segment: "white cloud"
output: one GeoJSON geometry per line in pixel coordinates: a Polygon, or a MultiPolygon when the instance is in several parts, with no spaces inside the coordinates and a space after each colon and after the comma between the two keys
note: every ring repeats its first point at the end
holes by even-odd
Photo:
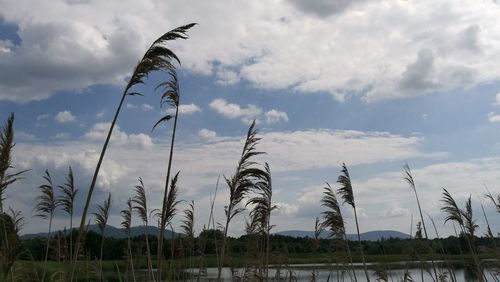
{"type": "Polygon", "coordinates": [[[59,123],[68,123],[75,122],[76,120],[76,116],[74,116],[70,111],[64,110],[66,111],[58,112],[56,115],[54,119],[59,123]]]}
{"type": "Polygon", "coordinates": [[[239,105],[234,103],[229,103],[223,99],[215,99],[208,105],[215,111],[223,116],[231,119],[240,118],[244,124],[250,124],[254,119],[258,125],[263,118],[269,124],[271,124],[288,121],[288,116],[286,112],[276,110],[272,109],[264,113],[263,109],[259,106],[252,104],[248,104],[245,108],[239,105]]]}
{"type": "Polygon", "coordinates": [[[272,124],[273,123],[284,122],[288,122],[288,116],[286,112],[280,111],[273,109],[265,113],[266,118],[268,123],[272,124]]]}
{"type": "Polygon", "coordinates": [[[500,92],[496,94],[495,99],[495,103],[494,101],[493,105],[498,106],[500,106],[500,92]]]}
{"type": "Polygon", "coordinates": [[[186,115],[195,113],[200,112],[201,112],[201,108],[200,108],[196,105],[192,103],[190,104],[181,104],[179,107],[179,113],[182,114],[186,115]]]}
{"type": "Polygon", "coordinates": [[[410,214],[409,210],[398,205],[395,205],[395,203],[392,207],[385,211],[385,215],[388,217],[398,217],[410,215],[410,214]]]}
{"type": "Polygon", "coordinates": [[[240,118],[253,119],[259,116],[262,112],[261,108],[253,104],[248,104],[246,108],[240,107],[240,105],[232,103],[228,103],[225,99],[215,99],[208,105],[215,111],[225,117],[233,119],[236,118],[240,118]]]}
{"type": "Polygon", "coordinates": [[[490,123],[495,123],[500,122],[500,115],[496,115],[494,112],[490,112],[488,115],[488,119],[490,123]]]}
{"type": "MultiPolygon", "coordinates": [[[[111,139],[111,142],[116,143],[119,145],[134,145],[139,146],[144,149],[151,149],[154,145],[150,136],[142,133],[136,134],[128,134],[121,131],[119,126],[115,125],[111,139]]],[[[104,142],[109,130],[110,123],[96,123],[91,129],[91,130],[84,134],[83,138],[86,140],[96,142],[104,142]]]]}
{"type": "Polygon", "coordinates": [[[217,136],[216,132],[205,128],[202,128],[198,133],[199,137],[203,139],[204,140],[214,140],[217,136]]]}
{"type": "Polygon", "coordinates": [[[41,114],[37,116],[36,120],[39,121],[45,120],[50,118],[50,115],[48,114],[41,114]]]}
{"type": "Polygon", "coordinates": [[[468,87],[500,79],[500,66],[496,63],[500,54],[500,40],[493,35],[500,33],[498,22],[500,11],[494,1],[464,0],[459,6],[453,0],[433,1],[307,1],[299,0],[266,2],[254,1],[223,2],[220,6],[208,3],[169,1],[145,1],[139,10],[134,3],[125,4],[116,1],[90,2],[74,5],[63,1],[47,3],[31,0],[22,4],[12,0],[3,3],[0,16],[19,27],[20,46],[3,40],[1,45],[0,69],[10,69],[0,74],[0,99],[21,102],[45,99],[58,91],[81,89],[98,84],[124,85],[124,81],[148,45],[167,29],[186,23],[186,18],[205,20],[189,32],[190,39],[169,44],[181,58],[186,71],[204,74],[216,74],[219,83],[228,84],[246,81],[255,87],[267,89],[292,89],[305,92],[325,92],[334,94],[340,98],[349,93],[360,95],[367,101],[408,97],[468,87]]]}
{"type": "Polygon", "coordinates": [[[282,215],[292,215],[296,214],[298,210],[298,206],[296,205],[286,203],[282,202],[275,202],[277,203],[273,203],[277,206],[277,210],[273,213],[276,213],[282,215]]]}
{"type": "MultiPolygon", "coordinates": [[[[181,104],[179,107],[179,114],[184,115],[188,115],[203,111],[199,107],[193,103],[189,103],[191,104],[181,104]]],[[[171,108],[170,108],[165,112],[172,115],[175,114],[175,109],[171,108]]]]}
{"type": "Polygon", "coordinates": [[[126,106],[127,109],[136,109],[139,107],[130,103],[127,103],[126,106]]]}
{"type": "Polygon", "coordinates": [[[126,106],[127,109],[139,109],[145,112],[153,110],[155,108],[151,105],[147,104],[135,105],[131,103],[127,103],[126,106]]]}
{"type": "Polygon", "coordinates": [[[100,119],[104,117],[105,113],[106,112],[102,111],[96,114],[96,118],[100,119]]]}
{"type": "Polygon", "coordinates": [[[64,132],[62,133],[58,133],[52,137],[52,139],[59,140],[65,140],[70,139],[71,135],[68,133],[64,133],[64,132]]]}
{"type": "Polygon", "coordinates": [[[147,104],[142,104],[141,107],[142,110],[145,111],[150,111],[154,109],[155,108],[151,105],[147,104]]]}

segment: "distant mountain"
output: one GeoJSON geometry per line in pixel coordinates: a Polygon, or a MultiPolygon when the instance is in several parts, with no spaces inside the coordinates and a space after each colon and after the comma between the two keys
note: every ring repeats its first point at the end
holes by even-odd
{"type": "MultiPolygon", "coordinates": [[[[148,227],[140,226],[136,226],[131,228],[131,236],[134,237],[144,235],[144,228],[146,228],[147,234],[157,236],[159,232],[158,228],[154,226],[146,226],[148,227]]],[[[108,225],[105,229],[105,237],[113,237],[119,239],[125,238],[128,236],[123,229],[108,225]]],[[[39,233],[21,235],[20,238],[22,240],[27,240],[39,237],[47,237],[47,232],[43,232],[39,233]]],[[[94,224],[88,226],[88,230],[93,232],[100,233],[98,226],[94,224]]],[[[164,236],[167,240],[172,238],[172,232],[166,229],[164,236]]],[[[53,233],[57,232],[63,230],[56,230],[58,231],[53,231],[53,233]]],[[[178,235],[176,232],[175,234],[177,237],[178,235]]]]}
{"type": "MultiPolygon", "coordinates": [[[[361,240],[370,241],[376,241],[385,238],[385,239],[394,238],[405,239],[410,238],[410,235],[398,231],[388,230],[382,230],[378,231],[371,231],[360,234],[361,240]]],[[[314,237],[314,231],[290,230],[288,231],[282,231],[274,234],[285,236],[296,237],[310,237],[310,238],[314,237]]],[[[347,234],[348,240],[357,240],[357,234],[347,234]]],[[[319,236],[322,238],[328,238],[329,233],[324,232],[319,236]]]]}

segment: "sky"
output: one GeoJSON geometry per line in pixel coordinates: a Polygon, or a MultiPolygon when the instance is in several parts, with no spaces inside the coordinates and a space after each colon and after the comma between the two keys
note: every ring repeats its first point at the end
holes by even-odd
{"type": "MultiPolygon", "coordinates": [[[[3,124],[11,112],[15,114],[15,143],[12,172],[27,169],[23,179],[7,188],[5,205],[20,211],[26,219],[22,234],[46,231],[48,222],[35,216],[34,208],[45,169],[51,173],[56,187],[64,182],[69,166],[73,167],[78,193],[75,213],[78,220],[107,130],[130,74],[144,52],[157,37],[176,27],[193,22],[198,24],[189,31],[189,39],[170,42],[168,46],[182,61],[177,67],[181,93],[173,166],[174,173],[179,171],[179,215],[173,220],[176,227],[189,201],[195,200],[195,224],[197,233],[207,224],[210,202],[220,177],[214,211],[216,222],[224,223],[223,207],[228,201],[228,188],[222,178],[233,173],[239,158],[248,126],[254,119],[261,140],[256,149],[267,152],[255,161],[270,164],[273,180],[273,202],[278,206],[271,219],[275,231],[292,230],[314,230],[315,217],[322,217],[321,196],[327,181],[336,189],[342,163],[346,163],[351,175],[361,232],[376,230],[397,230],[408,234],[419,219],[414,193],[403,180],[402,166],[406,163],[411,167],[424,213],[435,220],[440,236],[452,235],[453,228],[440,211],[443,188],[447,188],[461,206],[471,195],[480,236],[486,232],[481,202],[495,233],[500,231],[500,219],[493,206],[484,196],[488,189],[494,194],[500,194],[500,9],[499,0],[384,1],[372,0],[173,1],[9,0],[0,0],[0,117],[3,124]]],[[[155,73],[137,90],[145,95],[127,97],[102,167],[91,203],[91,212],[111,193],[113,201],[110,225],[120,226],[120,213],[141,176],[145,185],[150,209],[159,208],[162,198],[172,124],[167,122],[152,132],[154,123],[171,108],[160,106],[160,94],[153,88],[168,77],[163,73],[155,73]]],[[[243,235],[247,212],[236,217],[228,229],[232,236],[243,235]]],[[[53,227],[60,230],[70,224],[67,215],[58,210],[53,227]]],[[[352,210],[345,205],[343,209],[348,233],[355,233],[352,210]]]]}

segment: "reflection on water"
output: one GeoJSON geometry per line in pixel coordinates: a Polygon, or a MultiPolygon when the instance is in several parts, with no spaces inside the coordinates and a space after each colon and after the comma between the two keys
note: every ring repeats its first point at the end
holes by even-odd
{"type": "MultiPolygon", "coordinates": [[[[328,265],[296,265],[291,265],[286,268],[283,268],[278,271],[274,268],[269,269],[269,281],[311,281],[312,270],[316,268],[316,281],[355,281],[352,272],[344,272],[328,265]]],[[[401,264],[388,264],[386,269],[388,274],[388,281],[402,281],[406,271],[410,274],[413,281],[433,281],[431,274],[429,273],[430,269],[426,270],[422,270],[416,267],[406,269],[401,267],[401,264]]],[[[465,268],[461,267],[453,267],[457,282],[473,282],[478,281],[477,276],[471,268],[465,268]]],[[[206,275],[199,280],[195,279],[193,281],[217,281],[217,268],[207,268],[206,275]]],[[[226,282],[233,281],[230,268],[223,268],[222,276],[226,282]]],[[[445,281],[452,281],[447,269],[443,266],[438,267],[438,275],[446,275],[445,281]]],[[[358,281],[365,281],[365,276],[364,271],[359,268],[355,268],[355,274],[358,281]]],[[[240,281],[245,271],[243,268],[235,269],[235,277],[234,281],[240,281]]],[[[495,280],[492,275],[495,275],[490,271],[485,269],[485,274],[488,281],[496,281],[500,276],[497,276],[495,280]]],[[[369,269],[370,279],[375,282],[377,278],[374,273],[373,266],[369,269]]],[[[198,272],[198,270],[192,272],[198,272]]]]}

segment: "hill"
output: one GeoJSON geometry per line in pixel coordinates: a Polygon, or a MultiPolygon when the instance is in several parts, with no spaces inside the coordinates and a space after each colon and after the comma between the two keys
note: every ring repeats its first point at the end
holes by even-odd
{"type": "MultiPolygon", "coordinates": [[[[379,230],[366,232],[360,234],[361,240],[370,241],[375,241],[380,240],[383,238],[387,239],[392,238],[406,239],[410,238],[410,235],[398,231],[390,230],[379,230]]],[[[314,237],[314,231],[292,230],[282,231],[274,234],[285,236],[296,237],[314,237]]],[[[357,240],[357,234],[347,234],[348,240],[357,240]]],[[[329,234],[330,233],[324,232],[319,236],[322,238],[328,238],[329,234]]]]}

